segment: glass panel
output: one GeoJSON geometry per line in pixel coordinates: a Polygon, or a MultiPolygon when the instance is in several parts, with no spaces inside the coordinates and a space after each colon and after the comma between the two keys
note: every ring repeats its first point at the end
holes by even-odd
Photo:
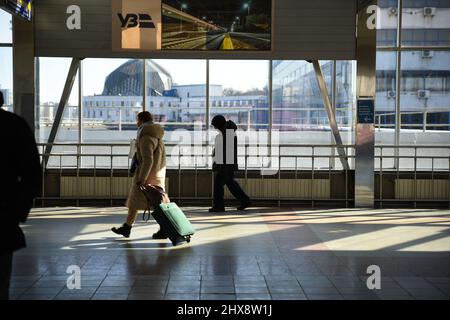
{"type": "Polygon", "coordinates": [[[0,90],[3,94],[5,102],[3,108],[3,109],[13,112],[13,71],[12,64],[13,60],[12,53],[12,48],[0,48],[0,61],[2,62],[0,72],[0,90]]]}
{"type": "Polygon", "coordinates": [[[403,0],[402,19],[402,45],[409,46],[446,46],[450,45],[450,0],[403,0]]]}
{"type": "MultiPolygon", "coordinates": [[[[248,159],[247,167],[268,168],[269,164],[267,156],[269,115],[268,85],[269,77],[269,61],[263,60],[214,60],[210,62],[210,119],[219,114],[223,115],[227,120],[231,120],[237,125],[238,129],[237,133],[240,144],[251,144],[256,147],[249,148],[247,153],[255,156],[248,159]]],[[[238,163],[241,168],[245,167],[245,149],[242,147],[238,149],[238,163]]],[[[210,134],[211,143],[216,135],[215,129],[210,134]]]]}
{"type": "Polygon", "coordinates": [[[344,144],[351,144],[354,142],[353,113],[355,109],[356,89],[356,61],[336,61],[336,118],[338,125],[344,144]]]}
{"type": "Polygon", "coordinates": [[[143,110],[143,60],[133,59],[134,60],[120,59],[84,59],[83,64],[83,142],[99,142],[116,143],[127,142],[136,137],[136,115],[143,110]]]}
{"type": "MultiPolygon", "coordinates": [[[[313,65],[305,61],[273,61],[273,131],[279,131],[279,138],[280,144],[301,144],[330,145],[335,143],[330,129],[328,117],[319,87],[313,65]]],[[[352,63],[343,61],[336,64],[338,77],[336,85],[336,110],[338,125],[341,129],[341,134],[344,144],[351,142],[353,138],[348,129],[352,122],[352,111],[354,90],[352,63]]],[[[324,147],[320,148],[290,147],[279,150],[282,157],[281,168],[311,169],[313,165],[310,158],[300,158],[301,155],[316,155],[323,156],[314,159],[314,167],[318,169],[338,165],[338,162],[325,156],[333,156],[335,152],[334,148],[324,147]]],[[[320,61],[330,100],[333,101],[333,61],[320,61]]]]}
{"type": "Polygon", "coordinates": [[[227,119],[235,122],[240,130],[267,130],[269,121],[268,110],[268,88],[269,62],[264,60],[256,61],[226,60],[211,60],[210,65],[210,110],[211,118],[218,114],[224,115],[227,119]]]}
{"type": "MultiPolygon", "coordinates": [[[[44,143],[48,141],[48,137],[51,130],[64,87],[71,62],[70,58],[38,58],[36,61],[36,73],[38,81],[36,84],[37,104],[35,112],[36,120],[36,138],[38,142],[44,143]]],[[[78,142],[78,76],[75,81],[66,107],[64,113],[62,121],[57,134],[56,141],[63,142],[78,142]]]]}
{"type": "MultiPolygon", "coordinates": [[[[273,130],[280,130],[280,142],[283,144],[310,144],[315,143],[326,144],[330,144],[331,138],[327,113],[325,108],[312,64],[305,61],[283,61],[273,61],[273,130]],[[299,130],[303,133],[299,135],[299,130]]],[[[321,65],[331,100],[332,88],[332,63],[329,61],[321,62],[321,65]]],[[[343,122],[345,117],[339,118],[343,122]]]]}
{"type": "Polygon", "coordinates": [[[375,138],[376,144],[395,144],[395,128],[396,96],[396,52],[388,52],[378,51],[376,59],[376,91],[375,114],[375,138]]]}
{"type": "Polygon", "coordinates": [[[379,8],[377,19],[377,46],[382,47],[391,47],[396,45],[397,35],[398,13],[398,0],[378,0],[378,4],[379,8]]]}
{"type": "Polygon", "coordinates": [[[400,140],[402,144],[449,144],[450,138],[450,51],[406,51],[402,52],[401,75],[401,117],[402,119],[400,140]]]}
{"type": "Polygon", "coordinates": [[[69,99],[64,111],[63,117],[55,140],[56,142],[73,143],[77,143],[79,140],[79,117],[78,113],[79,101],[78,93],[79,87],[78,72],[77,72],[69,99]]]}
{"type": "MultiPolygon", "coordinates": [[[[269,62],[264,60],[255,61],[229,60],[215,60],[210,62],[210,119],[219,114],[223,115],[228,120],[235,122],[238,128],[238,136],[241,143],[250,143],[267,144],[269,117],[268,86],[269,70],[269,62]]],[[[215,135],[213,132],[210,139],[214,139],[215,135]]]]}
{"type": "Polygon", "coordinates": [[[12,43],[12,18],[11,14],[8,13],[1,9],[0,10],[0,43],[12,43]]]}
{"type": "Polygon", "coordinates": [[[156,121],[164,125],[166,132],[166,142],[176,142],[179,140],[178,133],[186,130],[193,131],[195,126],[200,130],[205,130],[206,110],[206,60],[147,60],[147,94],[146,109],[152,113],[156,121]]]}

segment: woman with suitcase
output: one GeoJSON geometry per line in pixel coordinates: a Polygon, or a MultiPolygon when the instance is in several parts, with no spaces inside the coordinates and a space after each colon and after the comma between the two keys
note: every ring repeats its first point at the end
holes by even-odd
{"type": "MultiPolygon", "coordinates": [[[[157,124],[153,123],[153,116],[147,111],[142,111],[137,116],[137,121],[138,131],[136,141],[136,158],[137,166],[126,204],[128,211],[126,222],[119,228],[113,227],[111,230],[115,233],[128,238],[137,215],[138,210],[144,210],[148,209],[148,204],[146,199],[140,188],[149,184],[165,189],[166,163],[166,157],[165,146],[163,141],[164,131],[163,127],[157,124]]],[[[168,237],[160,231],[153,234],[153,239],[164,239],[168,237]]]]}

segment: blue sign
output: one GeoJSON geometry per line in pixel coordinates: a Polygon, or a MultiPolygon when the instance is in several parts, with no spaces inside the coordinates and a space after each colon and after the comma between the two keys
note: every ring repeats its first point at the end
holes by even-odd
{"type": "Polygon", "coordinates": [[[364,124],[373,124],[375,120],[374,111],[374,100],[370,99],[362,99],[357,101],[357,123],[364,124]]]}

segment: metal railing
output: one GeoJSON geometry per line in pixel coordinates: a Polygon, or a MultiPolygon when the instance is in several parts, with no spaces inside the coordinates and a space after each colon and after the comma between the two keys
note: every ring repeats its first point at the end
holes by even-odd
{"type": "MultiPolygon", "coordinates": [[[[345,206],[349,206],[354,197],[350,194],[354,164],[354,145],[343,145],[351,169],[345,170],[341,165],[335,145],[329,144],[303,145],[297,144],[287,144],[263,147],[256,145],[239,145],[238,163],[241,170],[239,174],[246,183],[250,175],[262,179],[298,179],[300,175],[304,178],[311,179],[313,184],[317,177],[331,179],[333,175],[342,175],[344,182],[345,196],[333,197],[331,189],[330,199],[319,199],[345,202],[345,206]]],[[[393,197],[385,197],[383,188],[386,177],[398,179],[406,174],[417,182],[419,173],[432,181],[445,175],[450,179],[450,146],[436,145],[406,145],[402,146],[384,145],[376,145],[375,150],[375,174],[378,179],[378,184],[376,202],[399,201],[393,197]]],[[[80,178],[82,171],[90,171],[95,178],[98,170],[106,170],[112,180],[116,176],[129,176],[128,170],[130,163],[128,143],[53,143],[53,151],[49,154],[44,154],[46,144],[41,142],[38,146],[41,157],[49,156],[48,167],[42,167],[44,177],[47,172],[58,172],[59,178],[70,172],[80,178]]],[[[212,164],[212,144],[183,145],[166,143],[168,172],[175,176],[178,183],[177,200],[188,199],[211,199],[211,197],[200,197],[198,193],[198,178],[200,174],[206,175],[212,164]],[[194,195],[183,197],[181,187],[181,174],[186,171],[194,173],[193,189],[194,195]]],[[[291,199],[281,197],[279,190],[274,190],[273,198],[263,200],[276,200],[279,206],[283,200],[309,200],[313,206],[317,199],[312,196],[308,199],[291,199]]],[[[55,199],[63,199],[60,197],[47,197],[45,193],[46,187],[44,178],[40,200],[55,199]]],[[[112,204],[114,199],[111,191],[108,199],[112,204]]],[[[408,199],[416,205],[419,198],[408,199]]],[[[213,188],[213,176],[211,171],[211,191],[213,188]]],[[[447,200],[450,205],[450,192],[447,200]]]]}

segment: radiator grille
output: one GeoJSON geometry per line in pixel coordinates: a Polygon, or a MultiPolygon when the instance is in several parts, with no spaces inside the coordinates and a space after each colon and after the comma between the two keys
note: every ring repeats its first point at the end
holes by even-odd
{"type": "Polygon", "coordinates": [[[396,179],[395,184],[395,195],[396,199],[410,199],[433,200],[444,200],[449,199],[449,181],[441,179],[442,180],[416,179],[418,180],[410,179],[396,179]]]}
{"type": "MultiPolygon", "coordinates": [[[[249,196],[249,197],[259,199],[276,199],[280,196],[280,199],[330,199],[330,180],[326,179],[317,179],[313,180],[307,179],[248,179],[246,182],[245,179],[237,179],[237,180],[249,196]]],[[[225,198],[230,199],[232,196],[227,188],[225,186],[225,198]]]]}
{"type": "MultiPolygon", "coordinates": [[[[133,177],[80,177],[62,176],[60,182],[60,197],[63,198],[110,198],[109,197],[121,199],[127,197],[133,177]]],[[[169,182],[166,177],[166,190],[169,191],[169,182]]]]}

